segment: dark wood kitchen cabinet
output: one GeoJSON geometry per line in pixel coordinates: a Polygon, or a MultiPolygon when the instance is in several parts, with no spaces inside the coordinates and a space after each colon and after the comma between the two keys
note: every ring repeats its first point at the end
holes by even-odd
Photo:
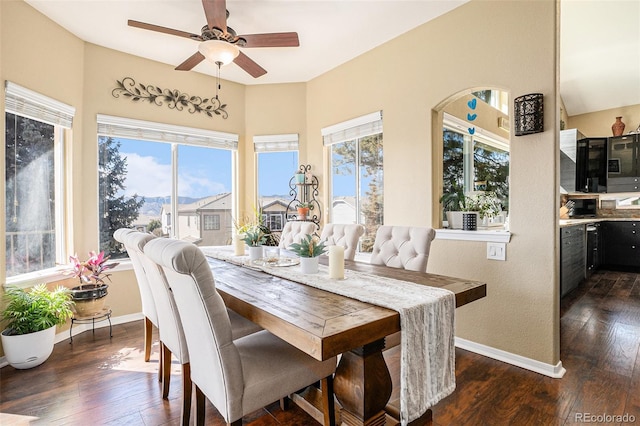
{"type": "Polygon", "coordinates": [[[560,228],[560,278],[560,282],[561,296],[564,296],[572,290],[576,288],[585,277],[586,269],[586,259],[585,244],[586,242],[585,225],[576,225],[560,228]]]}
{"type": "Polygon", "coordinates": [[[614,267],[630,267],[635,268],[640,267],[640,221],[608,221],[602,223],[603,263],[605,267],[609,266],[614,267]]]}

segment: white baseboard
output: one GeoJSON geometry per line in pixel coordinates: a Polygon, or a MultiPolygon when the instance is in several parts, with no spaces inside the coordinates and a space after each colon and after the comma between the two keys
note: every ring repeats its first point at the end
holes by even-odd
{"type": "Polygon", "coordinates": [[[560,361],[555,365],[545,363],[529,358],[494,348],[464,339],[455,336],[455,345],[460,348],[494,359],[513,365],[553,378],[562,378],[566,371],[560,361]]]}
{"type": "MultiPolygon", "coordinates": [[[[111,318],[111,324],[114,325],[126,323],[144,319],[144,315],[141,313],[136,313],[134,314],[129,314],[111,318]]],[[[86,331],[92,331],[92,324],[77,324],[72,327],[71,335],[75,336],[86,331]]],[[[69,329],[56,334],[54,344],[69,339],[70,335],[69,329]]],[[[94,323],[96,329],[110,326],[109,325],[109,321],[105,320],[94,323]]],[[[0,369],[8,365],[9,365],[4,356],[0,357],[0,369]]]]}
{"type": "MultiPolygon", "coordinates": [[[[141,313],[137,313],[133,314],[129,314],[116,317],[111,317],[111,324],[114,325],[121,324],[144,319],[144,315],[141,313]]],[[[92,323],[84,324],[74,324],[71,330],[71,336],[75,336],[84,332],[92,330],[92,323]]],[[[68,329],[64,331],[56,334],[55,341],[56,344],[70,338],[70,333],[68,329]]],[[[102,320],[94,323],[96,329],[107,327],[109,326],[109,320],[102,320]]]]}

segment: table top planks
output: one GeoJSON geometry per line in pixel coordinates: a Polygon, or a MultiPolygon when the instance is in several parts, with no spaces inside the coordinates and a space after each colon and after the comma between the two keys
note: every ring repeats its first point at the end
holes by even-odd
{"type": "MultiPolygon", "coordinates": [[[[217,289],[228,307],[288,342],[318,360],[324,360],[380,339],[400,330],[400,317],[396,311],[377,306],[270,275],[264,272],[209,258],[217,289]]],[[[345,268],[435,287],[447,288],[456,294],[456,305],[460,306],[485,296],[487,287],[484,283],[355,262],[345,261],[345,268]]]]}

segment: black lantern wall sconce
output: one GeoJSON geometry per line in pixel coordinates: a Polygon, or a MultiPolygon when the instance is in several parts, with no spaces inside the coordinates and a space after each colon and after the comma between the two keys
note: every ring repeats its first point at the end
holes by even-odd
{"type": "Polygon", "coordinates": [[[544,132],[543,95],[540,93],[522,95],[514,100],[514,131],[516,136],[520,136],[530,134],[544,132]]]}

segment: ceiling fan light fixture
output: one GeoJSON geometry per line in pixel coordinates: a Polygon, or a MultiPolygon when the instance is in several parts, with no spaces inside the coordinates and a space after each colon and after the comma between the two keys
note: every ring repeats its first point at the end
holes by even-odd
{"type": "Polygon", "coordinates": [[[220,62],[223,66],[231,62],[239,55],[239,51],[238,47],[225,41],[217,40],[208,40],[199,44],[198,50],[205,58],[215,63],[220,62]]]}

